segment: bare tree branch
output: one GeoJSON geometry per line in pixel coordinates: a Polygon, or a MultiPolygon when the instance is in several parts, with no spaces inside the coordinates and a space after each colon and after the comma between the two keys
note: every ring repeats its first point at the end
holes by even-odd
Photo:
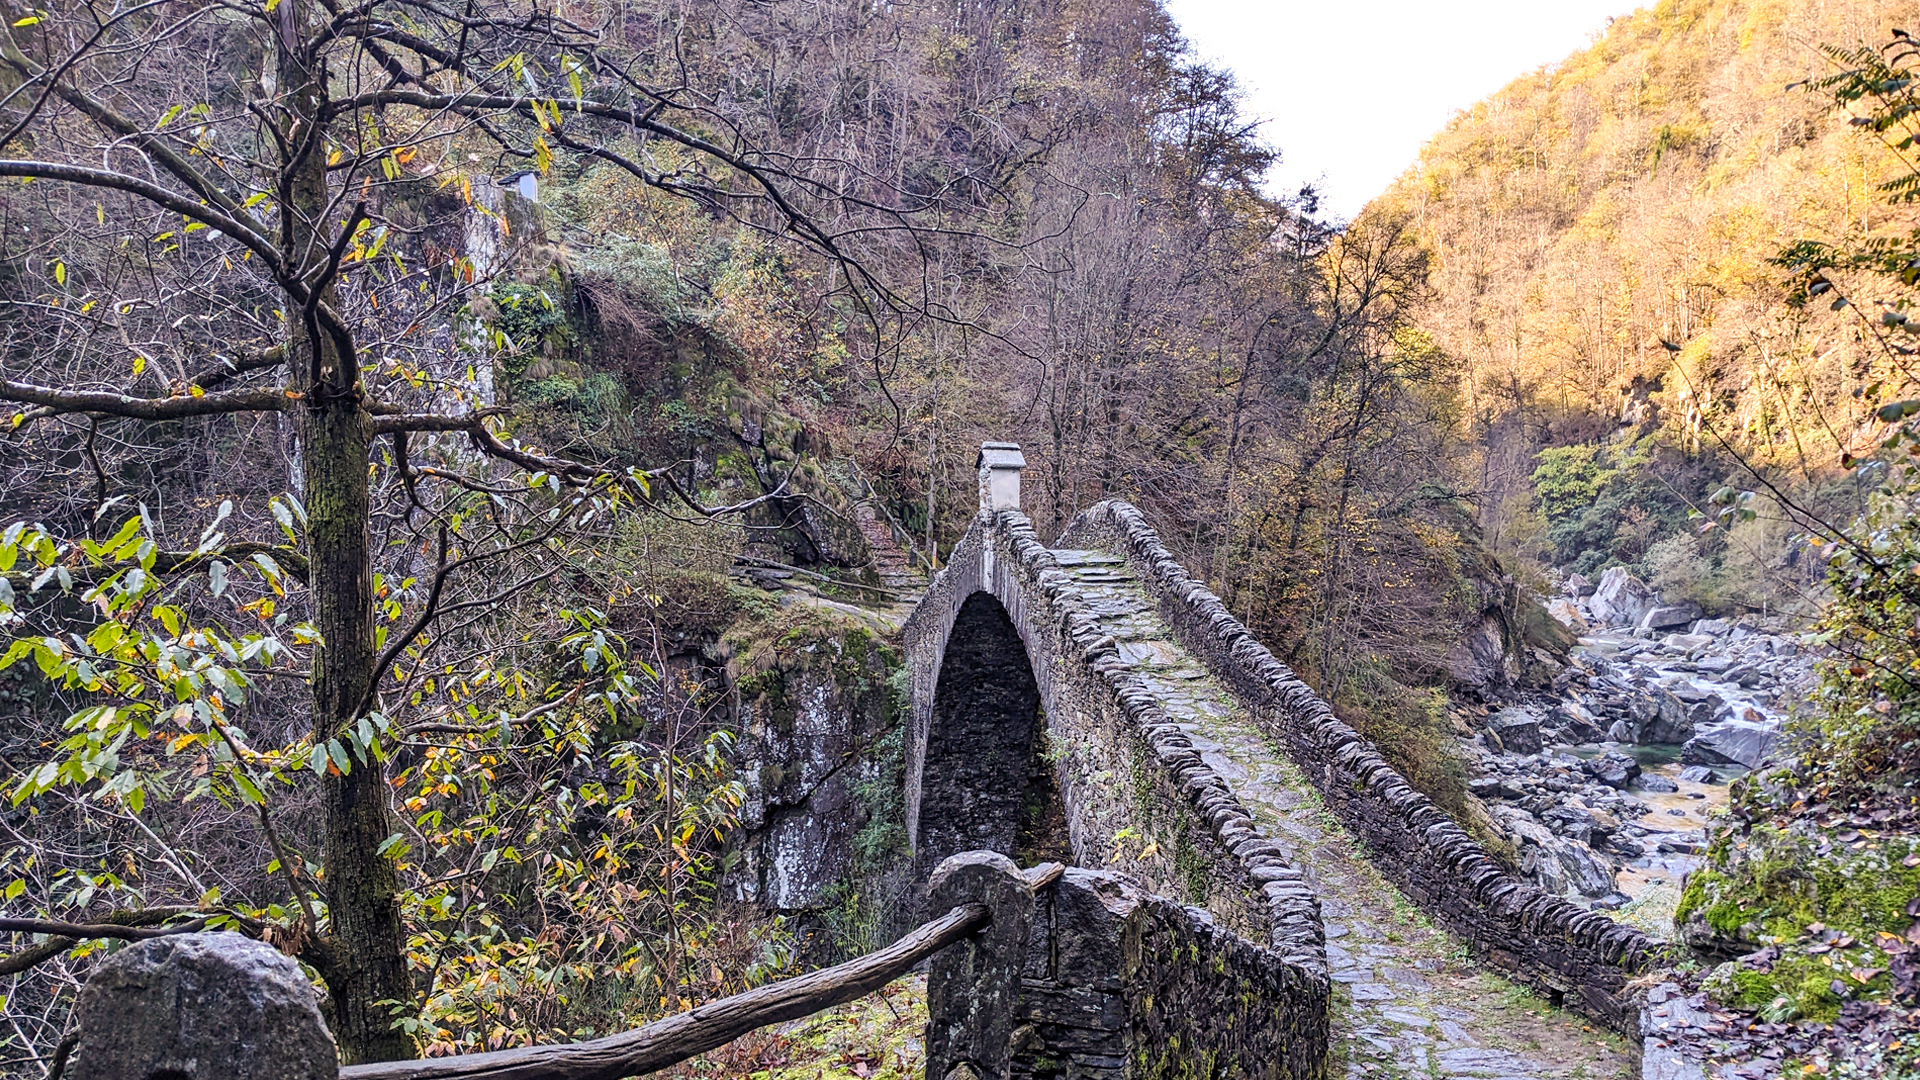
{"type": "Polygon", "coordinates": [[[285,388],[261,388],[159,398],[144,398],[110,392],[68,390],[9,380],[0,380],[0,399],[42,406],[58,413],[94,413],[154,421],[245,412],[285,412],[298,399],[285,388]]]}

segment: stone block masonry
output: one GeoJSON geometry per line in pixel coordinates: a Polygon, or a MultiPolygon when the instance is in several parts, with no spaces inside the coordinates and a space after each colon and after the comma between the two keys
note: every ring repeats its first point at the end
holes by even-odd
{"type": "Polygon", "coordinates": [[[1367,844],[1375,866],[1433,918],[1470,945],[1474,954],[1559,1004],[1584,1012],[1630,1038],[1639,1034],[1639,1006],[1627,984],[1669,958],[1671,946],[1518,881],[1424,795],[1412,789],[1363,736],[1335,718],[1327,704],[1255,640],[1212,593],[1185,573],[1135,507],[1117,501],[1100,504],[1079,516],[1061,539],[1062,547],[1104,549],[1123,557],[1181,643],[1246,704],[1261,727],[1285,750],[1347,830],[1367,844]]]}
{"type": "MultiPolygon", "coordinates": [[[[1072,859],[1085,867],[1122,869],[1139,880],[1112,894],[1128,914],[1099,916],[1113,923],[1113,962],[1152,989],[1092,988],[1069,973],[1050,990],[1036,982],[1033,1062],[1082,1057],[1068,1075],[1322,1077],[1329,1052],[1331,984],[1317,899],[1225,779],[1204,761],[1183,726],[1203,712],[1228,710],[1221,686],[1181,649],[1122,559],[1102,551],[1049,550],[1017,509],[987,506],[905,626],[903,637],[913,688],[905,790],[908,833],[925,870],[959,851],[985,846],[1009,854],[1033,795],[1022,756],[1039,755],[1051,765],[1072,859]],[[1100,1030],[1130,1032],[1127,1052],[1096,1051],[1100,1030]],[[1083,1014],[1094,1027],[1081,1030],[1068,1021],[1083,1014]],[[1149,892],[1180,899],[1149,900],[1149,892]]],[[[1052,964],[1075,954],[1036,947],[1052,964]]]]}
{"type": "Polygon", "coordinates": [[[960,645],[955,635],[987,624],[970,616],[989,604],[1006,611],[1005,628],[1030,663],[1066,815],[1072,859],[1085,867],[1117,867],[1140,877],[1151,891],[1201,904],[1225,927],[1272,946],[1305,970],[1325,974],[1324,943],[1316,899],[1277,845],[1259,835],[1251,815],[1224,779],[1206,765],[1168,708],[1187,708],[1187,686],[1205,673],[1181,653],[1117,558],[1100,553],[1049,550],[1018,511],[989,512],[955,549],[903,632],[914,687],[906,779],[907,829],[927,870],[948,854],[1012,837],[1016,825],[1002,816],[1021,800],[980,790],[1025,776],[1020,769],[983,770],[978,764],[1029,738],[1033,714],[997,709],[1022,698],[971,676],[977,664],[947,667],[949,653],[969,659],[982,651],[980,644],[960,645]]]}
{"type": "Polygon", "coordinates": [[[1065,1077],[1111,1080],[1169,1077],[1312,1078],[1325,1076],[1327,985],[1279,956],[1219,927],[1204,911],[1148,894],[1135,879],[1117,873],[1074,869],[1037,895],[1013,1039],[1013,1076],[1038,1080],[1065,1077]]]}

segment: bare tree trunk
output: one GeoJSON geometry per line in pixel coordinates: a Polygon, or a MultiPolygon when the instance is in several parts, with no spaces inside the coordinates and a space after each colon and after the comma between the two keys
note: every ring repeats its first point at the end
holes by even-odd
{"type": "MultiPolygon", "coordinates": [[[[368,462],[372,435],[356,355],[344,329],[323,328],[314,311],[289,311],[290,379],[305,404],[298,421],[310,557],[309,582],[322,644],[315,654],[311,689],[313,738],[318,745],[348,730],[370,705],[376,663],[369,535],[370,501],[368,462]]],[[[324,884],[332,959],[326,976],[333,1006],[336,1037],[347,1064],[413,1057],[412,1041],[392,1024],[392,1002],[410,1003],[413,993],[405,955],[395,866],[378,848],[396,831],[383,767],[372,758],[343,772],[330,767],[324,781],[324,884]]],[[[313,136],[326,92],[326,71],[305,65],[298,49],[309,5],[301,0],[285,0],[279,9],[281,28],[278,72],[291,118],[282,133],[292,156],[283,171],[284,203],[282,242],[290,262],[309,271],[326,266],[329,255],[327,220],[336,213],[327,193],[325,140],[313,136]]],[[[337,302],[331,286],[310,307],[337,302]]]]}

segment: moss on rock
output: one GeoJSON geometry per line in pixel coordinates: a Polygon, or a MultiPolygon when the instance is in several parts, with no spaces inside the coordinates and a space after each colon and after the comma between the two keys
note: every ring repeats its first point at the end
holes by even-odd
{"type": "Polygon", "coordinates": [[[1822,1022],[1834,1020],[1845,1000],[1886,998],[1891,989],[1882,942],[1897,939],[1913,922],[1907,908],[1920,894],[1920,838],[1823,827],[1806,818],[1751,822],[1719,833],[1710,846],[1703,867],[1690,876],[1674,919],[1689,945],[1720,956],[1744,954],[1740,960],[1721,964],[1708,979],[1705,987],[1722,1003],[1758,1011],[1770,1021],[1801,1017],[1822,1022]]]}

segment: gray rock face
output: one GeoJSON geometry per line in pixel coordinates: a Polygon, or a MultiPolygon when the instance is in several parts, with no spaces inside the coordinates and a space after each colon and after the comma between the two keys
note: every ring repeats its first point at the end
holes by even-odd
{"type": "Polygon", "coordinates": [[[1579,598],[1591,597],[1596,592],[1596,584],[1581,575],[1576,573],[1569,575],[1563,585],[1563,593],[1568,596],[1579,598]]]}
{"type": "Polygon", "coordinates": [[[884,664],[877,651],[849,646],[853,639],[814,629],[788,638],[773,669],[731,682],[754,688],[740,693],[740,738],[736,758],[746,797],[738,818],[744,829],[733,845],[739,856],[724,882],[736,898],[785,912],[825,907],[827,891],[852,869],[856,839],[869,821],[869,805],[857,792],[880,774],[871,747],[892,725],[884,664]]]}
{"type": "Polygon", "coordinates": [[[1595,823],[1593,815],[1582,808],[1569,805],[1556,805],[1542,812],[1539,818],[1561,836],[1584,843],[1588,843],[1594,831],[1595,823]]]}
{"type": "Polygon", "coordinates": [[[1477,687],[1513,683],[1520,675],[1519,659],[1509,651],[1500,618],[1491,614],[1483,616],[1467,627],[1448,654],[1445,661],[1450,678],[1463,685],[1477,687]]]}
{"type": "Polygon", "coordinates": [[[1691,765],[1738,765],[1750,768],[1758,767],[1778,740],[1778,724],[1745,720],[1730,720],[1717,727],[1701,732],[1682,746],[1682,762],[1691,765]]]}
{"type": "Polygon", "coordinates": [[[1678,604],[1653,607],[1647,610],[1636,623],[1639,629],[1654,631],[1675,629],[1686,626],[1702,616],[1702,611],[1698,604],[1691,601],[1685,601],[1678,604]]]}
{"type": "Polygon", "coordinates": [[[1647,586],[1620,567],[1613,567],[1603,574],[1590,601],[1590,609],[1598,621],[1615,625],[1635,625],[1655,604],[1653,593],[1647,586]]]}
{"type": "Polygon", "coordinates": [[[235,933],[193,933],[150,939],[127,948],[100,964],[83,990],[73,1012],[79,1039],[66,1077],[75,1080],[334,1080],[339,1070],[335,1046],[317,1008],[315,990],[292,959],[272,948],[235,933]]]}
{"type": "Polygon", "coordinates": [[[1712,770],[1704,766],[1694,765],[1682,769],[1679,775],[1681,780],[1692,783],[1712,784],[1719,782],[1719,776],[1712,770]]]}
{"type": "Polygon", "coordinates": [[[1543,747],[1539,718],[1525,710],[1509,708],[1499,711],[1488,718],[1489,732],[1506,752],[1514,754],[1532,754],[1540,752],[1543,747]]]}

